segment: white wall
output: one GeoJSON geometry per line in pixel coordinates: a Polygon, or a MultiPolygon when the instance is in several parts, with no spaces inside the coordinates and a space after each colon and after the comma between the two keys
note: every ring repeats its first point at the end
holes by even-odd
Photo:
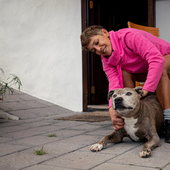
{"type": "Polygon", "coordinates": [[[4,71],[18,75],[21,80],[23,85],[20,91],[22,91],[37,97],[75,111],[82,111],[82,58],[80,41],[81,27],[81,0],[0,0],[0,66],[4,71]]]}
{"type": "Polygon", "coordinates": [[[156,0],[156,28],[157,26],[160,30],[160,38],[166,40],[168,42],[170,42],[170,0],[156,0]]]}

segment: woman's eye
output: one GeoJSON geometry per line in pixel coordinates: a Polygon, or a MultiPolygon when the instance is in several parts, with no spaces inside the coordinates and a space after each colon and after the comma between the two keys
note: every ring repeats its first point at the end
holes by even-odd
{"type": "Polygon", "coordinates": [[[98,45],[99,41],[98,42],[97,40],[96,45],[98,45]]]}
{"type": "Polygon", "coordinates": [[[133,94],[131,92],[127,92],[126,95],[129,96],[133,94]]]}

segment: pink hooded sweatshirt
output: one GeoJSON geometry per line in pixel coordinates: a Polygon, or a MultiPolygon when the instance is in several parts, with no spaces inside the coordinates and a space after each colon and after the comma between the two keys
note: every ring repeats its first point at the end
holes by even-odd
{"type": "MultiPolygon", "coordinates": [[[[163,71],[164,65],[165,60],[163,56],[170,54],[170,43],[167,42],[161,39],[157,38],[151,34],[144,31],[139,30],[131,28],[125,28],[127,29],[122,29],[116,32],[112,31],[109,32],[111,42],[113,50],[112,55],[108,58],[101,56],[103,68],[107,76],[109,83],[109,90],[123,88],[123,81],[121,69],[122,69],[130,73],[148,73],[147,78],[143,87],[143,89],[151,92],[155,91],[158,84],[163,71]]],[[[112,106],[111,99],[109,102],[109,108],[112,106]]]]}

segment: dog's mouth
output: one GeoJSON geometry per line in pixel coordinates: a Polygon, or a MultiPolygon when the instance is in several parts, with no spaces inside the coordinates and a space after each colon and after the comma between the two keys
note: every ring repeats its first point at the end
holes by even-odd
{"type": "Polygon", "coordinates": [[[130,107],[126,107],[122,105],[116,105],[115,108],[115,110],[120,110],[118,111],[127,110],[132,110],[134,108],[130,107]]]}

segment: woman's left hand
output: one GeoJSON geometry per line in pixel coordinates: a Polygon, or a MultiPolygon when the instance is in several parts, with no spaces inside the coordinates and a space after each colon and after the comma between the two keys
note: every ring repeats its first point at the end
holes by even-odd
{"type": "Polygon", "coordinates": [[[142,97],[145,97],[149,92],[146,90],[142,89],[143,93],[142,97]]]}

